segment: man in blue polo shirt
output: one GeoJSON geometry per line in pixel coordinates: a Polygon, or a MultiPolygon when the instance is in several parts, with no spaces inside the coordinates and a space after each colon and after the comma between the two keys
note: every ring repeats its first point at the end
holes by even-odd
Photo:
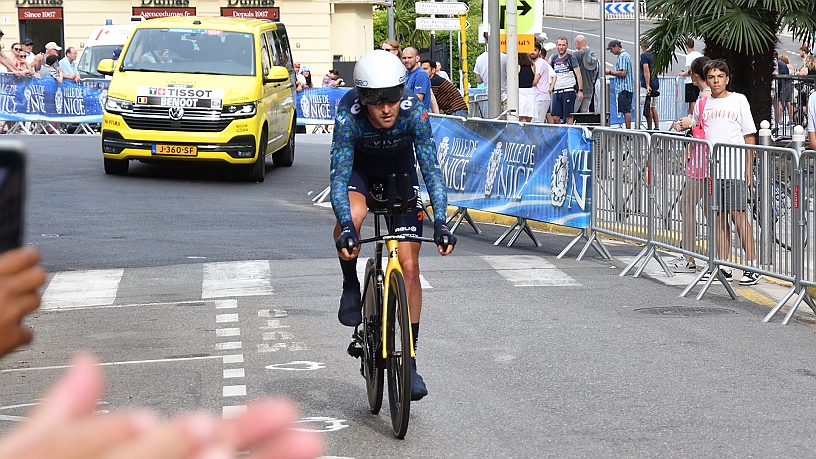
{"type": "Polygon", "coordinates": [[[631,112],[634,88],[633,66],[631,57],[625,49],[623,49],[622,44],[619,40],[611,40],[608,45],[607,49],[613,54],[617,56],[617,60],[615,70],[606,69],[605,74],[614,76],[614,81],[617,105],[618,112],[624,115],[626,129],[631,129],[632,121],[632,117],[631,112]]]}

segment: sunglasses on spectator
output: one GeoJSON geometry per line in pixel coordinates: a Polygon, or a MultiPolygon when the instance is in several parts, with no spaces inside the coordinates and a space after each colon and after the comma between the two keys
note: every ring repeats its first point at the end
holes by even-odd
{"type": "Polygon", "coordinates": [[[13,51],[18,51],[16,52],[22,51],[22,48],[12,48],[13,51]]]}

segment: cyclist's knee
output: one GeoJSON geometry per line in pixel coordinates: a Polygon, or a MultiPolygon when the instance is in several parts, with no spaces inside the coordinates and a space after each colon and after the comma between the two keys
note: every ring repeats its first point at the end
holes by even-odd
{"type": "Polygon", "coordinates": [[[418,264],[412,263],[402,264],[403,277],[407,283],[419,283],[419,277],[420,273],[418,264]]]}

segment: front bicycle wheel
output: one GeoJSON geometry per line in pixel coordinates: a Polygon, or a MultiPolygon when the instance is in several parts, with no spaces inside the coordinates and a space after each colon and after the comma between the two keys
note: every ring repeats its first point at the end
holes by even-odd
{"type": "Polygon", "coordinates": [[[373,257],[366,262],[363,301],[363,375],[365,379],[370,412],[378,415],[382,405],[384,378],[384,363],[382,358],[381,327],[382,290],[378,285],[377,278],[378,274],[373,257]]]}
{"type": "Polygon", "coordinates": [[[410,354],[411,344],[410,321],[404,279],[400,271],[392,271],[388,279],[389,285],[388,301],[387,332],[386,344],[388,352],[386,364],[388,380],[390,408],[393,432],[396,437],[402,439],[407,432],[410,408],[411,382],[411,358],[410,354]]]}

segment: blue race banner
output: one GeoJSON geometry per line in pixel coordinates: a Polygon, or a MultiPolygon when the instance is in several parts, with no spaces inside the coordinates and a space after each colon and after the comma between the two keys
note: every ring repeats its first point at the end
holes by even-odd
{"type": "Polygon", "coordinates": [[[326,87],[318,88],[306,89],[297,93],[297,106],[296,110],[297,124],[333,124],[336,113],[336,109],[340,100],[350,88],[335,88],[326,87]]]}
{"type": "Polygon", "coordinates": [[[9,74],[0,74],[0,121],[37,121],[41,120],[71,123],[101,123],[108,84],[108,80],[100,79],[81,80],[80,85],[67,79],[61,84],[48,75],[41,78],[19,77],[9,74]]]}
{"type": "Polygon", "coordinates": [[[435,117],[430,118],[440,166],[445,181],[449,204],[485,211],[579,228],[590,227],[591,201],[591,144],[587,131],[581,128],[537,125],[525,125],[490,120],[435,117]]]}

